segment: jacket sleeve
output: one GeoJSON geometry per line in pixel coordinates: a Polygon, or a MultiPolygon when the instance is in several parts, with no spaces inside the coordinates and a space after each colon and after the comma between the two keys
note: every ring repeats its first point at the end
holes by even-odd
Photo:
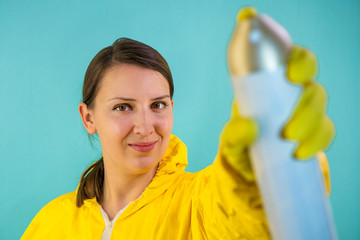
{"type": "Polygon", "coordinates": [[[202,238],[209,239],[270,239],[267,223],[258,188],[255,182],[248,182],[227,163],[226,159],[219,154],[216,158],[213,164],[200,172],[198,181],[202,183],[198,185],[199,194],[194,202],[196,202],[196,222],[200,223],[199,231],[198,235],[202,238]]]}

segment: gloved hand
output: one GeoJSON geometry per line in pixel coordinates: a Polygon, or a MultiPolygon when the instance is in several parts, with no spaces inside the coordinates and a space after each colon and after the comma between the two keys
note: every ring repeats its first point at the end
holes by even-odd
{"type": "MultiPolygon", "coordinates": [[[[317,73],[317,62],[313,53],[304,48],[294,46],[291,53],[287,66],[287,77],[293,83],[302,85],[303,91],[296,108],[291,118],[285,125],[282,131],[282,138],[289,140],[295,140],[297,143],[297,147],[294,152],[294,157],[300,160],[305,160],[317,155],[323,172],[327,195],[330,193],[330,185],[329,170],[326,155],[321,151],[329,146],[332,141],[335,132],[334,125],[325,113],[327,101],[327,97],[326,92],[323,86],[313,80],[317,73]]],[[[219,152],[226,160],[243,178],[249,182],[255,182],[255,177],[251,165],[248,149],[251,144],[256,140],[258,129],[254,120],[241,117],[235,102],[234,102],[230,121],[225,126],[220,138],[220,147],[219,152]]]]}

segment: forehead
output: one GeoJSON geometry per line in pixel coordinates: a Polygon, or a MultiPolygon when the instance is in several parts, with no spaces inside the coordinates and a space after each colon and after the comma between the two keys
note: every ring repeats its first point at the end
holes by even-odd
{"type": "Polygon", "coordinates": [[[137,98],[147,97],[154,98],[163,95],[170,94],[169,84],[165,77],[160,73],[154,70],[135,65],[129,64],[123,64],[121,65],[117,65],[112,67],[106,71],[101,81],[100,88],[98,93],[99,97],[103,98],[122,97],[137,98]]]}

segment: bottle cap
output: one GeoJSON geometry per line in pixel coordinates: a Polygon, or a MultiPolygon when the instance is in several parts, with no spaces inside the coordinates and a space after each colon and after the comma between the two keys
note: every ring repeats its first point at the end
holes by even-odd
{"type": "Polygon", "coordinates": [[[228,60],[230,71],[233,76],[240,77],[249,74],[249,73],[263,70],[266,71],[275,71],[281,65],[285,65],[289,56],[292,45],[291,38],[284,28],[267,15],[258,15],[255,9],[251,7],[247,7],[240,10],[237,17],[238,22],[229,45],[228,54],[228,60]]]}

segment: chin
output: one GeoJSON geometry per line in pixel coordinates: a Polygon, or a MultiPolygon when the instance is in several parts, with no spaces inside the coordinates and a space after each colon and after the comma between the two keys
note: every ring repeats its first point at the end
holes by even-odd
{"type": "Polygon", "coordinates": [[[144,173],[151,171],[154,167],[155,168],[160,161],[161,157],[149,156],[144,156],[140,157],[136,157],[133,161],[134,164],[133,167],[135,171],[141,174],[144,173]]]}
{"type": "MultiPolygon", "coordinates": [[[[144,173],[150,171],[156,167],[159,162],[166,152],[167,146],[166,144],[166,147],[158,145],[155,148],[148,152],[144,152],[134,151],[134,149],[131,150],[132,159],[131,163],[134,170],[139,173],[144,173]]],[[[163,144],[163,142],[160,143],[163,144]]]]}

